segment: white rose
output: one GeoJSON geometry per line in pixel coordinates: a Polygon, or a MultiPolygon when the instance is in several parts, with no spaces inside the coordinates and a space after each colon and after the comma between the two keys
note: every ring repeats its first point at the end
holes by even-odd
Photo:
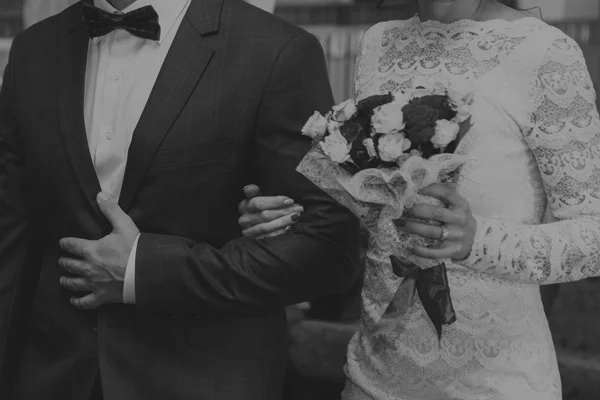
{"type": "Polygon", "coordinates": [[[328,132],[331,133],[324,138],[323,142],[319,142],[320,147],[324,152],[333,162],[338,163],[343,163],[347,161],[350,157],[349,153],[351,148],[347,141],[342,135],[338,127],[336,127],[328,132]]]}
{"type": "Polygon", "coordinates": [[[402,104],[402,106],[406,105],[410,102],[411,98],[412,97],[408,94],[401,91],[399,91],[393,94],[394,98],[394,99],[392,103],[402,104]]]}
{"type": "Polygon", "coordinates": [[[367,150],[368,153],[370,157],[377,157],[377,153],[375,147],[373,139],[369,138],[363,141],[363,144],[367,150]]]}
{"type": "Polygon", "coordinates": [[[336,121],[328,121],[327,126],[327,131],[331,133],[338,132],[341,134],[340,129],[340,127],[344,124],[336,121]]]}
{"type": "Polygon", "coordinates": [[[456,108],[460,108],[472,105],[474,98],[474,86],[473,82],[469,79],[463,79],[454,82],[448,87],[447,92],[448,96],[456,108]]]}
{"type": "Polygon", "coordinates": [[[333,119],[339,122],[344,122],[352,118],[356,114],[357,110],[356,104],[353,99],[349,99],[337,105],[332,108],[333,114],[333,119]]]}
{"type": "Polygon", "coordinates": [[[395,102],[395,101],[376,108],[371,120],[373,130],[377,133],[383,134],[396,133],[400,132],[405,126],[404,119],[404,115],[402,111],[403,107],[407,104],[400,102],[395,102]]]}
{"type": "Polygon", "coordinates": [[[444,147],[451,143],[454,139],[455,140],[460,130],[458,123],[446,120],[440,120],[436,122],[435,134],[431,139],[432,144],[437,148],[444,147]]]}
{"type": "Polygon", "coordinates": [[[393,133],[384,135],[379,138],[378,147],[379,155],[382,161],[389,162],[395,161],[401,157],[404,153],[404,152],[410,148],[411,144],[410,140],[406,138],[403,134],[397,133],[393,133]]]}
{"type": "Polygon", "coordinates": [[[302,129],[302,134],[310,137],[314,140],[320,140],[325,134],[327,130],[328,122],[326,118],[322,116],[319,112],[315,111],[313,115],[311,116],[302,129]]]}

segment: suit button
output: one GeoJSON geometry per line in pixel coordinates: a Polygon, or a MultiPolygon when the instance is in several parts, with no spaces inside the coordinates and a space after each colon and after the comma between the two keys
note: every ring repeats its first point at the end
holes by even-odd
{"type": "Polygon", "coordinates": [[[93,330],[96,334],[97,332],[97,328],[95,327],[94,326],[93,330]]]}

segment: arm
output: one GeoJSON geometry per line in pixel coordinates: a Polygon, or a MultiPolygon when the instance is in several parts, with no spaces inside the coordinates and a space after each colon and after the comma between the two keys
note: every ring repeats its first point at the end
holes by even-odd
{"type": "Polygon", "coordinates": [[[477,232],[470,256],[461,264],[481,272],[501,278],[524,283],[549,284],[574,281],[600,275],[600,121],[595,104],[595,92],[581,51],[575,42],[564,36],[552,43],[545,52],[545,58],[538,69],[531,93],[536,93],[533,130],[525,133],[525,139],[538,164],[554,222],[534,226],[513,224],[490,219],[477,217],[477,232]]]}
{"type": "Polygon", "coordinates": [[[26,260],[34,252],[28,251],[30,244],[27,199],[25,184],[25,164],[23,146],[17,127],[14,110],[14,52],[15,44],[13,44],[4,74],[2,87],[0,91],[0,398],[9,398],[10,385],[12,380],[12,372],[15,368],[15,353],[23,317],[27,314],[24,301],[30,301],[25,294],[24,267],[26,260]]]}
{"type": "Polygon", "coordinates": [[[258,240],[244,237],[233,240],[219,249],[204,243],[197,243],[185,238],[142,233],[139,238],[136,259],[136,303],[138,307],[152,311],[175,313],[198,313],[208,309],[215,309],[235,312],[279,307],[344,291],[352,285],[357,275],[358,245],[358,222],[349,212],[294,170],[310,146],[310,140],[300,134],[303,124],[315,109],[324,112],[332,106],[333,102],[322,49],[319,43],[313,36],[303,33],[293,39],[283,48],[272,70],[263,94],[257,121],[253,154],[259,184],[266,195],[279,194],[287,196],[304,206],[303,216],[290,233],[258,240]]]}

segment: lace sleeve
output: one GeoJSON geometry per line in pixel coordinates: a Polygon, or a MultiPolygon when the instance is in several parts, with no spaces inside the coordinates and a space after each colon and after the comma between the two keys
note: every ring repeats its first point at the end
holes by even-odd
{"type": "Polygon", "coordinates": [[[534,103],[531,128],[523,136],[537,162],[548,200],[549,209],[556,222],[540,225],[528,226],[477,217],[478,227],[474,245],[470,257],[459,264],[504,279],[526,283],[548,284],[574,281],[600,275],[600,135],[600,121],[595,104],[596,95],[580,48],[573,40],[562,34],[547,47],[543,61],[539,66],[531,87],[534,103]]]}

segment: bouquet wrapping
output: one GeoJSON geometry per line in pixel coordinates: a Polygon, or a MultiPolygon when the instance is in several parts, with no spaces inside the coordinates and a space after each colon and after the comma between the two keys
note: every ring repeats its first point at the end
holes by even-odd
{"type": "Polygon", "coordinates": [[[378,306],[383,309],[379,320],[372,323],[375,333],[393,329],[398,318],[406,312],[417,293],[440,338],[442,325],[454,322],[455,316],[451,301],[444,262],[421,258],[410,252],[410,247],[416,244],[432,247],[439,246],[441,242],[402,232],[396,227],[395,220],[403,216],[405,210],[416,204],[442,204],[439,200],[418,194],[421,189],[435,182],[443,182],[453,186],[466,157],[453,153],[460,140],[470,127],[470,107],[474,96],[463,86],[458,90],[445,86],[440,90],[417,86],[410,92],[401,92],[370,96],[359,101],[347,100],[336,106],[324,116],[316,111],[307,122],[302,132],[313,139],[314,145],[298,166],[297,170],[359,218],[370,234],[370,252],[373,259],[386,260],[377,264],[403,279],[390,303],[378,306]]]}

